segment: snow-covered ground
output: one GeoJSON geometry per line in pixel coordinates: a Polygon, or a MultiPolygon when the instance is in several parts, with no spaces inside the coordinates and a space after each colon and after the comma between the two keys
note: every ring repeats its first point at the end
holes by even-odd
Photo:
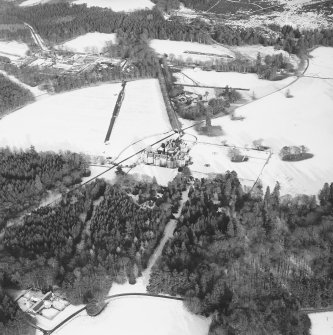
{"type": "Polygon", "coordinates": [[[260,53],[263,59],[266,55],[271,55],[282,54],[285,58],[289,60],[290,63],[294,65],[296,68],[299,62],[299,58],[295,55],[292,55],[287,52],[283,50],[278,50],[273,47],[274,46],[252,45],[245,45],[243,46],[229,46],[230,50],[234,52],[240,53],[242,55],[254,61],[257,57],[258,53],[260,53]]]}
{"type": "Polygon", "coordinates": [[[190,58],[193,60],[199,60],[204,61],[211,60],[214,58],[221,58],[217,56],[199,55],[191,53],[186,53],[186,51],[193,52],[197,52],[215,54],[221,56],[225,56],[227,55],[233,57],[234,53],[227,48],[217,44],[211,45],[203,44],[195,42],[175,41],[154,39],[150,41],[150,45],[157,53],[162,55],[165,54],[169,55],[169,57],[181,58],[184,60],[190,58]]]}
{"type": "Polygon", "coordinates": [[[281,26],[285,25],[289,25],[295,28],[306,29],[331,28],[332,24],[333,17],[323,13],[311,12],[301,12],[299,6],[290,6],[287,10],[283,11],[276,11],[270,14],[261,15],[257,15],[253,14],[245,19],[237,20],[225,20],[224,22],[226,25],[237,26],[249,28],[264,27],[270,24],[277,24],[281,26]]]}
{"type": "Polygon", "coordinates": [[[80,36],[72,40],[66,42],[56,47],[58,49],[66,50],[74,52],[87,53],[98,53],[102,52],[104,47],[109,43],[116,44],[116,34],[110,34],[95,32],[93,33],[88,33],[80,36]]]}
{"type": "Polygon", "coordinates": [[[317,313],[309,314],[309,315],[311,322],[311,335],[329,335],[333,334],[333,312],[326,312],[324,313],[317,313]]]}
{"type": "MultiPolygon", "coordinates": [[[[178,83],[194,85],[192,81],[188,78],[192,79],[201,85],[224,87],[228,85],[229,87],[249,89],[251,91],[239,91],[246,100],[251,100],[254,92],[256,98],[259,98],[270,93],[271,93],[293,81],[296,77],[291,77],[278,81],[271,81],[259,79],[256,74],[246,74],[235,72],[226,72],[204,71],[198,68],[194,69],[185,69],[180,73],[176,73],[175,75],[178,79],[178,83]],[[183,74],[187,75],[188,77],[184,76],[183,74]]],[[[185,85],[185,90],[199,94],[203,94],[207,91],[209,93],[208,98],[216,97],[214,89],[205,88],[187,87],[185,85]]]]}
{"type": "Polygon", "coordinates": [[[52,0],[27,0],[23,2],[19,5],[22,6],[31,6],[40,4],[44,4],[51,1],[52,0]]]}
{"type": "Polygon", "coordinates": [[[118,161],[144,148],[165,136],[171,129],[158,81],[154,79],[129,82],[125,88],[125,97],[108,145],[103,144],[108,129],[115,104],[121,88],[121,84],[107,84],[73,91],[48,97],[27,106],[18,111],[3,118],[0,122],[0,146],[7,146],[19,148],[29,148],[32,144],[39,150],[69,150],[94,155],[111,156],[115,159],[120,154],[118,161]]]}
{"type": "Polygon", "coordinates": [[[109,8],[113,10],[114,11],[124,11],[128,12],[140,9],[144,9],[148,8],[151,9],[154,5],[155,4],[148,0],[77,0],[72,3],[78,4],[82,4],[85,3],[89,7],[95,6],[105,8],[109,8]]]}
{"type": "MultiPolygon", "coordinates": [[[[254,140],[263,139],[263,144],[270,146],[273,154],[261,176],[264,185],[274,186],[277,180],[281,183],[281,194],[317,194],[325,182],[331,182],[333,178],[333,155],[329,147],[333,140],[333,115],[332,111],[333,101],[333,80],[303,77],[289,87],[293,98],[286,98],[283,90],[239,108],[235,114],[246,118],[242,121],[233,121],[227,116],[212,121],[213,125],[221,125],[225,135],[220,137],[212,138],[198,135],[199,141],[219,143],[224,139],[228,144],[243,147],[251,147],[254,140]],[[285,162],[280,159],[278,153],[284,145],[306,145],[314,155],[312,159],[296,162],[285,162]]],[[[333,48],[321,47],[311,52],[310,65],[305,74],[320,77],[333,78],[333,48]]],[[[224,161],[220,158],[223,153],[223,147],[219,150],[213,146],[203,145],[192,150],[192,156],[194,153],[194,166],[198,167],[203,159],[211,165],[211,169],[221,173],[225,170],[224,161]]],[[[258,161],[263,169],[265,161],[251,158],[257,151],[246,152],[251,157],[248,162],[233,164],[233,168],[239,175],[241,179],[254,179],[259,176],[258,167],[252,167],[258,161]],[[254,169],[253,177],[249,178],[248,170],[254,169]]],[[[207,168],[201,167],[200,172],[207,172],[207,168]]],[[[193,129],[186,132],[194,132],[193,129]]]]}
{"type": "MultiPolygon", "coordinates": [[[[54,333],[59,335],[76,334],[87,335],[92,333],[102,335],[116,334],[119,335],[153,335],[157,334],[162,335],[207,335],[208,331],[210,320],[190,313],[186,310],[181,301],[172,300],[149,297],[132,296],[111,300],[103,312],[98,317],[89,317],[84,311],[80,316],[75,318],[69,323],[54,333]]],[[[122,293],[128,292],[127,288],[131,291],[139,292],[135,286],[125,285],[117,285],[122,287],[117,291],[122,293]]]]}
{"type": "Polygon", "coordinates": [[[150,180],[155,177],[158,184],[163,186],[167,186],[168,182],[172,181],[175,177],[177,175],[178,171],[177,169],[171,169],[162,167],[146,165],[144,164],[140,164],[130,171],[130,174],[137,176],[138,179],[148,178],[150,180]]]}
{"type": "Polygon", "coordinates": [[[119,159],[123,158],[144,148],[163,137],[172,129],[170,125],[159,84],[158,79],[145,79],[126,83],[125,96],[119,114],[117,118],[108,144],[105,151],[107,156],[116,157],[121,153],[119,159]],[[124,148],[128,148],[128,150],[123,151],[124,148]]]}
{"type": "Polygon", "coordinates": [[[106,84],[94,87],[86,88],[52,96],[41,100],[27,106],[3,118],[0,122],[0,146],[7,146],[21,148],[27,148],[33,144],[37,150],[68,150],[96,155],[101,155],[105,149],[104,140],[109,124],[113,109],[119,92],[121,88],[121,84],[106,84]]]}
{"type": "Polygon", "coordinates": [[[4,56],[7,57],[12,60],[16,60],[21,57],[24,57],[29,49],[28,45],[27,44],[15,41],[1,41],[0,39],[0,56],[4,56]]]}

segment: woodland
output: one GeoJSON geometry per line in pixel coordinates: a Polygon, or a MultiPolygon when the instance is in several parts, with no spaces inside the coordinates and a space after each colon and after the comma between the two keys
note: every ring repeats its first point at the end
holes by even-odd
{"type": "MultiPolygon", "coordinates": [[[[159,186],[154,180],[148,183],[136,182],[133,178],[119,174],[116,185],[109,185],[103,180],[98,179],[82,187],[73,187],[66,192],[62,192],[62,197],[56,202],[31,210],[29,214],[23,214],[18,222],[9,226],[5,229],[0,256],[0,324],[9,333],[13,327],[24,328],[20,312],[3,290],[10,288],[18,289],[30,287],[46,292],[57,287],[72,304],[84,303],[105,298],[114,282],[122,283],[127,280],[133,284],[146,266],[149,258],[162,237],[166,224],[178,209],[182,192],[186,187],[186,179],[180,175],[166,187],[159,186]],[[153,203],[152,207],[141,207],[149,201],[153,203]]],[[[39,154],[29,152],[7,161],[8,168],[22,161],[20,168],[26,167],[26,175],[19,177],[31,181],[21,185],[22,198],[27,206],[32,204],[31,198],[37,203],[46,188],[60,181],[66,185],[77,180],[77,173],[86,174],[86,166],[82,164],[70,168],[71,161],[62,167],[51,160],[46,160],[43,153],[39,154]],[[40,171],[39,163],[44,159],[45,171],[40,171]]],[[[8,171],[3,177],[9,186],[13,176],[18,177],[19,168],[10,175],[8,171]]],[[[15,210],[12,204],[6,207],[15,210]]]]}
{"type": "MultiPolygon", "coordinates": [[[[309,334],[310,321],[301,308],[312,307],[324,307],[332,304],[333,280],[332,254],[333,236],[333,185],[325,184],[319,195],[319,204],[314,196],[280,197],[278,183],[272,192],[269,188],[264,191],[260,183],[250,191],[243,188],[234,172],[227,172],[212,179],[193,179],[187,172],[179,174],[167,187],[161,187],[154,182],[137,182],[131,177],[119,173],[117,181],[113,186],[100,179],[63,195],[61,201],[50,206],[37,208],[22,218],[23,224],[6,228],[0,262],[0,276],[3,288],[16,288],[33,287],[45,292],[56,287],[74,304],[103,300],[114,282],[122,283],[127,280],[131,283],[135,283],[162,236],[166,224],[177,210],[184,190],[189,189],[189,198],[184,205],[173,238],[165,246],[161,259],[154,268],[148,288],[149,292],[183,296],[187,307],[194,313],[213,317],[210,334],[240,335],[245,334],[309,334]],[[154,204],[149,207],[141,205],[154,204]]],[[[15,322],[17,314],[19,327],[25,322],[20,313],[4,292],[0,290],[2,302],[2,326],[7,331],[15,322]]]]}
{"type": "MultiPolygon", "coordinates": [[[[5,229],[0,251],[0,333],[7,335],[27,334],[29,330],[23,315],[4,290],[8,288],[35,288],[44,291],[57,288],[74,304],[104,299],[113,282],[121,283],[127,280],[132,284],[147,265],[147,261],[161,238],[165,225],[179,207],[182,192],[189,186],[189,200],[185,203],[173,237],[164,248],[162,257],[154,269],[149,286],[150,292],[183,296],[189,309],[196,314],[211,315],[213,320],[209,334],[238,335],[309,335],[310,321],[301,308],[333,305],[333,185],[325,184],[319,194],[319,204],[314,196],[280,197],[278,183],[273,191],[263,189],[259,182],[251,191],[243,189],[235,172],[226,172],[213,179],[194,179],[181,172],[167,187],[161,187],[155,182],[138,182],[127,176],[119,176],[115,185],[110,185],[103,180],[97,180],[82,187],[75,187],[88,172],[85,158],[75,153],[38,153],[32,148],[27,151],[13,152],[8,149],[0,149],[0,228],[4,228],[10,220],[19,218],[18,222],[5,229]],[[38,207],[44,197],[53,189],[63,194],[60,201],[48,206],[38,207]],[[150,209],[141,206],[150,200],[154,204],[150,209]]],[[[89,32],[118,33],[119,45],[109,45],[105,52],[112,57],[129,58],[133,65],[133,71],[126,76],[159,76],[159,65],[147,42],[153,38],[192,41],[208,44],[213,40],[230,45],[256,44],[269,45],[302,56],[315,45],[333,46],[333,29],[300,31],[291,27],[271,26],[275,36],[267,36],[259,29],[246,29],[217,25],[212,31],[205,22],[198,20],[188,23],[176,17],[166,21],[158,8],[127,14],[99,8],[58,3],[24,8],[17,8],[8,3],[3,10],[10,24],[30,23],[52,45],[89,32]]],[[[123,79],[124,74],[117,67],[78,76],[43,75],[36,69],[18,68],[2,57],[1,68],[35,85],[46,82],[57,92],[83,86],[100,80],[123,79]]],[[[18,106],[32,97],[1,75],[1,79],[4,108],[18,106]]],[[[268,78],[272,75],[268,70],[282,65],[280,55],[269,59],[258,59],[253,70],[268,78]]],[[[221,98],[208,103],[211,113],[225,108],[221,98]]],[[[171,1],[159,1],[159,6],[174,6],[171,1]]],[[[13,38],[16,34],[1,31],[2,37],[13,38]]],[[[196,110],[188,116],[198,118],[196,110]]],[[[208,113],[199,109],[200,116],[208,113]]]]}
{"type": "Polygon", "coordinates": [[[188,307],[193,313],[213,316],[210,334],[238,335],[243,334],[309,334],[310,322],[306,314],[302,313],[302,308],[332,305],[333,297],[333,215],[333,185],[325,184],[319,195],[320,204],[317,204],[314,196],[280,197],[278,183],[272,192],[268,187],[264,193],[260,183],[250,192],[244,192],[235,172],[228,172],[211,180],[205,179],[195,180],[189,191],[189,199],[185,204],[172,240],[168,242],[158,265],[154,268],[149,287],[149,292],[184,296],[188,307]]]}
{"type": "Polygon", "coordinates": [[[37,206],[46,195],[48,190],[57,190],[61,192],[65,191],[69,187],[80,182],[82,177],[89,175],[89,172],[85,158],[78,154],[67,152],[57,154],[50,152],[37,153],[33,147],[30,150],[14,152],[7,148],[0,149],[0,230],[3,229],[7,221],[14,218],[25,210],[37,206]]]}
{"type": "Polygon", "coordinates": [[[35,100],[31,92],[27,89],[23,87],[12,81],[5,76],[0,73],[0,117],[9,111],[11,111],[16,108],[23,106],[26,104],[35,100]]]}

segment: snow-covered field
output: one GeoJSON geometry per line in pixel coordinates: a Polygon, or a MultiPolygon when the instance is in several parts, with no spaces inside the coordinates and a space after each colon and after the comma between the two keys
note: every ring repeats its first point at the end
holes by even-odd
{"type": "MultiPolygon", "coordinates": [[[[246,74],[234,72],[226,72],[204,71],[198,68],[193,69],[185,69],[180,73],[176,73],[175,75],[178,79],[178,83],[194,85],[190,78],[201,85],[224,87],[228,85],[229,87],[249,89],[251,91],[240,91],[243,97],[248,100],[252,98],[254,92],[256,99],[273,92],[282,87],[283,87],[295,79],[295,77],[291,77],[278,81],[271,81],[259,79],[256,74],[246,74]],[[181,74],[183,73],[189,77],[187,77],[181,74]]],[[[199,94],[204,94],[206,90],[209,93],[208,98],[215,97],[214,89],[190,87],[185,86],[185,90],[199,94]]]]}
{"type": "Polygon", "coordinates": [[[138,179],[142,179],[147,178],[150,180],[155,177],[158,184],[163,186],[167,186],[168,182],[172,181],[175,177],[177,175],[178,171],[177,169],[171,169],[157,166],[153,166],[142,164],[140,164],[130,171],[130,174],[137,176],[138,179]]]}
{"type": "Polygon", "coordinates": [[[199,317],[188,312],[184,307],[181,301],[170,300],[148,297],[125,297],[127,298],[116,299],[111,301],[103,312],[98,316],[93,318],[88,316],[84,313],[59,330],[54,334],[63,335],[75,334],[86,335],[90,334],[107,335],[111,334],[124,335],[180,335],[204,335],[208,334],[209,322],[207,319],[199,317]]]}
{"type": "Polygon", "coordinates": [[[82,4],[85,3],[89,7],[95,6],[100,7],[113,9],[111,10],[115,11],[127,11],[125,12],[133,11],[135,10],[148,8],[151,9],[154,5],[155,4],[148,0],[77,0],[72,3],[78,4],[82,4]]]}
{"type": "Polygon", "coordinates": [[[57,46],[56,48],[59,49],[66,50],[74,52],[87,53],[98,53],[102,52],[104,47],[109,43],[116,44],[116,34],[110,34],[95,32],[93,33],[88,33],[80,36],[72,40],[68,41],[63,44],[57,46]]]}
{"type": "Polygon", "coordinates": [[[163,137],[171,128],[163,100],[158,81],[153,79],[128,82],[125,92],[125,97],[108,145],[103,144],[108,129],[114,107],[121,88],[121,84],[106,84],[94,87],[86,88],[52,96],[36,102],[25,107],[20,110],[5,117],[0,122],[0,146],[7,146],[19,148],[27,148],[33,145],[39,150],[69,150],[94,155],[100,155],[116,157],[120,154],[119,159],[123,158],[142,149],[163,137]]]}
{"type": "Polygon", "coordinates": [[[122,152],[124,153],[118,158],[120,159],[144,148],[155,141],[165,136],[165,133],[171,131],[171,128],[159,84],[158,79],[147,79],[127,83],[125,90],[125,95],[120,112],[116,120],[110,139],[109,143],[106,147],[106,155],[116,157],[122,152]],[[124,148],[130,149],[123,151],[124,148]]]}
{"type": "Polygon", "coordinates": [[[311,335],[329,335],[333,334],[333,312],[326,312],[324,313],[317,313],[309,314],[309,315],[311,322],[311,335]]]}
{"type": "Polygon", "coordinates": [[[15,60],[26,55],[26,53],[29,49],[28,45],[24,43],[13,41],[7,42],[9,41],[0,41],[0,56],[4,56],[7,57],[12,60],[15,60]]]}
{"type": "MultiPolygon", "coordinates": [[[[293,98],[285,98],[285,90],[276,93],[239,108],[235,113],[246,118],[242,121],[233,121],[226,117],[213,120],[213,125],[221,125],[225,134],[223,137],[209,138],[205,136],[198,136],[200,141],[219,143],[224,139],[228,144],[242,147],[251,146],[254,140],[263,139],[263,144],[270,146],[273,154],[261,176],[264,185],[274,186],[277,180],[281,183],[281,194],[317,194],[325,182],[331,182],[333,178],[333,154],[329,147],[333,140],[333,134],[331,130],[333,126],[333,80],[303,77],[289,87],[293,98]],[[278,156],[280,149],[286,145],[306,145],[314,155],[312,159],[296,162],[284,162],[278,156]]],[[[306,72],[307,76],[315,76],[333,78],[333,48],[321,47],[311,52],[310,65],[306,72]]],[[[198,166],[203,159],[207,160],[216,172],[223,172],[225,168],[221,159],[216,155],[215,161],[213,152],[219,152],[212,146],[207,145],[191,150],[194,155],[194,166],[198,166]]],[[[248,162],[233,164],[233,169],[238,172],[240,179],[254,179],[259,176],[257,166],[253,171],[254,175],[250,178],[247,169],[252,169],[255,162],[260,160],[251,158],[248,162]]],[[[248,155],[253,156],[256,151],[251,151],[248,155]]],[[[200,172],[206,172],[202,167],[200,172]]]]}
{"type": "Polygon", "coordinates": [[[36,102],[25,107],[3,118],[0,122],[0,146],[7,146],[21,148],[27,148],[33,144],[37,150],[69,150],[96,155],[100,155],[105,148],[104,141],[105,135],[107,131],[114,106],[119,92],[121,88],[121,84],[107,84],[95,87],[86,88],[52,96],[36,102]]]}
{"type": "Polygon", "coordinates": [[[184,60],[190,58],[193,60],[200,60],[202,61],[211,60],[214,58],[221,58],[217,56],[199,55],[190,53],[186,53],[186,51],[193,52],[197,52],[215,54],[221,56],[228,55],[232,57],[234,56],[233,52],[227,48],[216,44],[212,45],[208,45],[195,42],[175,41],[154,39],[150,41],[150,45],[157,53],[162,55],[165,54],[169,55],[169,57],[181,58],[184,60]]]}

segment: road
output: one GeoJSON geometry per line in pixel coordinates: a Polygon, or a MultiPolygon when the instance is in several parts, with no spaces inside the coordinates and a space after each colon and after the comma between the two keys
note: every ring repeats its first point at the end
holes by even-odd
{"type": "Polygon", "coordinates": [[[119,114],[122,104],[125,94],[126,81],[125,80],[122,84],[122,89],[119,94],[114,108],[113,113],[108,130],[105,138],[105,142],[108,142],[110,138],[112,130],[114,126],[116,119],[119,114]]]}

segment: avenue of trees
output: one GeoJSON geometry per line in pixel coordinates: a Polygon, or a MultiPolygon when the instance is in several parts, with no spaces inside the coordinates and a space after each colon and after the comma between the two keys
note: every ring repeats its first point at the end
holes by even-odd
{"type": "Polygon", "coordinates": [[[9,112],[30,102],[34,101],[34,97],[31,92],[23,87],[12,81],[0,73],[0,117],[7,112],[9,112]]]}
{"type": "Polygon", "coordinates": [[[301,308],[333,305],[333,299],[333,206],[333,184],[324,186],[319,195],[320,205],[316,204],[315,197],[306,196],[288,197],[280,197],[278,183],[272,192],[268,188],[264,194],[260,184],[249,193],[244,192],[235,173],[231,172],[211,180],[204,179],[195,180],[189,192],[189,199],[185,204],[172,240],[165,246],[161,260],[153,270],[149,287],[149,292],[185,296],[188,308],[194,313],[213,316],[210,334],[240,335],[245,334],[294,334],[305,335],[309,334],[310,322],[307,316],[301,312],[301,308]]]}

